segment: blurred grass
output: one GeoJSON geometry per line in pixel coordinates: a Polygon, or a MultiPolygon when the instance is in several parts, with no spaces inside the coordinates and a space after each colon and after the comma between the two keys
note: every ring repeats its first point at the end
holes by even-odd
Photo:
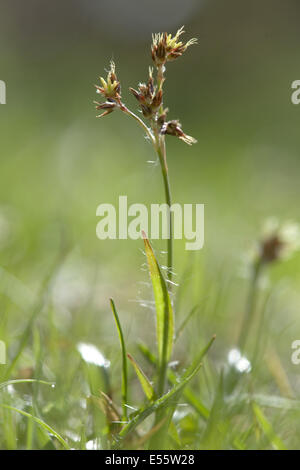
{"type": "MultiPolygon", "coordinates": [[[[0,306],[0,339],[7,342],[9,359],[15,356],[19,340],[26,327],[41,285],[63,246],[68,248],[69,254],[59,276],[52,281],[19,363],[11,378],[24,374],[55,381],[55,389],[43,390],[36,384],[17,385],[1,394],[6,403],[36,413],[65,438],[83,443],[98,437],[106,421],[94,404],[83,404],[85,396],[101,387],[106,393],[111,386],[119,402],[120,353],[107,299],[113,297],[122,311],[126,344],[133,345],[137,337],[150,345],[156,344],[150,289],[139,282],[149,282],[143,266],[142,241],[99,241],[96,237],[96,207],[103,202],[117,203],[118,195],[128,195],[128,202],[161,203],[163,192],[158,165],[146,162],[154,159],[151,147],[131,121],[116,113],[100,121],[96,119],[92,102],[95,97],[93,84],[114,55],[128,105],[136,106],[126,89],[145,79],[150,58],[145,56],[149,38],[119,40],[112,34],[82,28],[78,36],[72,31],[72,16],[67,28],[48,38],[39,32],[26,36],[25,31],[17,34],[13,21],[9,29],[1,29],[1,61],[1,78],[7,82],[7,105],[0,107],[1,157],[0,186],[0,306]],[[95,343],[111,362],[112,383],[108,383],[99,370],[84,363],[75,348],[79,341],[95,343]]],[[[168,138],[168,157],[174,202],[205,203],[205,248],[195,255],[185,252],[183,242],[175,241],[175,269],[182,298],[177,310],[177,325],[197,303],[200,307],[176,345],[175,357],[185,366],[212,334],[217,333],[215,348],[194,386],[207,406],[214,409],[212,425],[207,427],[190,412],[178,419],[182,430],[181,442],[190,445],[192,435],[205,434],[207,447],[228,447],[252,425],[252,432],[245,439],[247,448],[268,448],[270,439],[254,419],[251,405],[225,411],[218,393],[218,376],[230,348],[235,345],[249,281],[240,276],[241,256],[257,236],[261,224],[268,215],[299,219],[299,109],[290,103],[290,83],[298,77],[298,49],[299,35],[296,11],[300,8],[294,1],[272,3],[272,15],[268,17],[268,5],[248,4],[246,11],[233,0],[224,7],[219,0],[207,3],[185,29],[199,37],[199,45],[178,63],[170,65],[167,76],[167,99],[172,117],[181,119],[184,130],[198,139],[198,145],[187,149],[183,143],[168,138]]],[[[263,344],[272,346],[279,357],[294,398],[298,398],[299,378],[297,367],[290,363],[291,343],[296,338],[299,313],[300,255],[271,269],[270,279],[273,294],[267,317],[269,321],[263,344]]],[[[268,408],[263,413],[288,448],[298,448],[299,412],[268,408]]],[[[3,431],[0,435],[0,448],[12,448],[32,441],[26,434],[25,421],[6,410],[0,415],[3,431]]],[[[266,360],[261,360],[251,377],[251,385],[261,393],[279,395],[283,387],[266,360]]],[[[41,447],[50,443],[34,424],[33,445],[41,447]]],[[[156,242],[154,246],[162,263],[164,245],[156,242]]],[[[142,398],[136,385],[132,392],[132,403],[142,398]]]]}

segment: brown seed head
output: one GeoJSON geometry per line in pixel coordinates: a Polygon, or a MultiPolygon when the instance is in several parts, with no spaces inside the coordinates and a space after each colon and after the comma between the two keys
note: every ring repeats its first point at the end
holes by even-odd
{"type": "Polygon", "coordinates": [[[182,129],[181,126],[180,122],[177,120],[170,120],[172,121],[165,122],[162,127],[161,129],[161,133],[170,135],[175,136],[182,140],[189,145],[193,145],[191,144],[198,142],[194,138],[190,136],[185,134],[182,129]]]}
{"type": "Polygon", "coordinates": [[[275,261],[280,258],[281,251],[284,245],[277,235],[273,235],[275,236],[272,236],[268,239],[264,240],[261,244],[260,250],[261,252],[261,258],[262,262],[267,263],[269,263],[275,261]]]}
{"type": "Polygon", "coordinates": [[[157,87],[154,84],[152,73],[152,69],[150,67],[149,72],[149,78],[146,84],[141,82],[138,86],[138,91],[130,87],[131,92],[138,101],[140,105],[144,117],[149,118],[153,116],[156,113],[162,102],[163,97],[163,93],[161,89],[157,91],[157,87]]]}

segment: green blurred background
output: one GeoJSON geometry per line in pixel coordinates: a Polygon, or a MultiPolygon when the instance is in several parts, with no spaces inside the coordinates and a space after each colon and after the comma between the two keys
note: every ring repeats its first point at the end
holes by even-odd
{"type": "MultiPolygon", "coordinates": [[[[192,148],[171,137],[167,138],[168,160],[174,202],[205,204],[205,247],[198,254],[185,252],[183,242],[175,241],[175,262],[176,282],[182,287],[182,276],[186,272],[182,298],[177,315],[181,316],[199,300],[203,300],[203,310],[189,329],[190,339],[181,345],[182,350],[187,350],[213,333],[219,334],[214,353],[217,365],[225,360],[226,351],[234,344],[244,306],[248,283],[241,273],[243,255],[257,237],[264,219],[272,214],[282,219],[299,219],[299,144],[300,108],[291,103],[291,83],[300,77],[299,57],[300,37],[299,23],[300,5],[298,0],[203,0],[127,1],[71,0],[49,2],[37,0],[0,1],[0,78],[7,84],[7,105],[0,105],[0,250],[2,309],[1,331],[8,342],[9,352],[13,353],[16,339],[24,327],[28,314],[22,306],[35,295],[64,243],[69,249],[68,255],[53,284],[51,317],[55,328],[72,343],[85,340],[95,343],[117,364],[119,357],[116,334],[109,309],[108,297],[114,298],[125,321],[127,341],[155,339],[151,298],[141,241],[99,241],[96,237],[96,208],[101,202],[117,203],[119,195],[127,195],[130,203],[162,202],[164,196],[160,170],[151,147],[133,121],[117,112],[97,121],[93,103],[96,98],[94,84],[114,58],[124,100],[131,109],[136,110],[136,102],[127,89],[146,79],[151,60],[150,51],[151,33],[166,30],[174,33],[184,23],[187,38],[197,37],[199,44],[188,49],[183,57],[168,66],[165,103],[170,109],[170,117],[180,119],[186,132],[199,140],[192,148]]],[[[299,312],[300,258],[298,254],[292,260],[274,267],[269,274],[276,288],[276,300],[272,305],[270,335],[295,391],[299,382],[299,368],[290,363],[291,341],[299,337],[299,312]]],[[[51,332],[45,324],[41,332],[47,357],[51,332]]],[[[23,365],[33,365],[29,354],[23,357],[23,365]]],[[[264,370],[262,382],[268,382],[268,372],[264,370]]],[[[157,253],[165,246],[154,242],[157,253]]]]}

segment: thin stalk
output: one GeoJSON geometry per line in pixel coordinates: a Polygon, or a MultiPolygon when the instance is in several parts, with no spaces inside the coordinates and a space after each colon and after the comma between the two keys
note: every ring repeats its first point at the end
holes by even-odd
{"type": "MultiPolygon", "coordinates": [[[[154,146],[159,159],[163,180],[165,195],[165,199],[169,209],[168,226],[167,253],[167,278],[170,283],[172,282],[173,268],[173,231],[172,214],[171,210],[172,202],[169,176],[168,171],[166,151],[165,138],[159,131],[156,119],[152,119],[151,126],[153,131],[155,142],[154,146]]],[[[168,365],[167,360],[162,360],[158,365],[158,397],[164,396],[163,395],[167,378],[168,365]]],[[[167,430],[166,422],[164,424],[158,433],[154,434],[150,442],[150,448],[158,448],[160,444],[163,447],[164,436],[167,430]]],[[[165,78],[164,73],[165,69],[163,64],[157,68],[157,81],[158,89],[162,89],[165,78]]],[[[164,410],[158,409],[155,416],[155,422],[154,426],[158,426],[165,417],[164,414],[164,410]]],[[[160,113],[163,113],[163,103],[161,103],[160,109],[160,113]]],[[[165,325],[165,334],[167,334],[167,322],[165,325]]],[[[166,359],[166,350],[162,356],[166,359]]]]}
{"type": "Polygon", "coordinates": [[[128,418],[127,410],[128,396],[128,384],[127,359],[127,355],[124,337],[121,325],[119,318],[113,299],[110,299],[110,303],[118,331],[121,348],[122,354],[122,400],[123,418],[126,422],[128,418]]]}
{"type": "Polygon", "coordinates": [[[171,192],[169,176],[166,155],[165,136],[159,135],[156,132],[156,151],[158,155],[160,163],[164,185],[165,197],[166,202],[169,208],[168,226],[169,230],[168,232],[167,247],[167,277],[170,282],[172,282],[173,270],[173,225],[171,208],[172,204],[171,192]]]}
{"type": "Polygon", "coordinates": [[[137,115],[127,108],[124,104],[120,102],[120,107],[121,111],[122,111],[130,117],[132,117],[142,128],[146,133],[150,140],[153,145],[155,146],[155,139],[152,132],[150,128],[147,127],[143,120],[138,117],[137,115]]]}
{"type": "Polygon", "coordinates": [[[181,335],[185,327],[191,318],[198,309],[198,305],[195,305],[188,314],[183,320],[178,329],[175,336],[174,342],[176,342],[181,335]]]}
{"type": "Polygon", "coordinates": [[[252,321],[256,303],[257,291],[258,282],[261,269],[262,265],[261,261],[259,261],[253,266],[252,277],[246,307],[245,315],[242,323],[242,327],[240,332],[240,336],[238,342],[238,346],[241,352],[244,352],[245,347],[252,321]]]}
{"type": "MultiPolygon", "coordinates": [[[[166,156],[165,136],[159,135],[156,124],[152,123],[153,132],[146,125],[143,120],[138,117],[137,115],[127,108],[124,104],[120,102],[120,109],[126,114],[130,117],[134,119],[142,128],[146,133],[154,147],[156,151],[159,158],[163,179],[164,184],[165,196],[166,202],[169,207],[169,232],[167,252],[167,257],[168,279],[171,283],[172,280],[173,262],[173,227],[171,210],[170,209],[172,204],[170,184],[166,156]]],[[[161,80],[159,86],[162,86],[163,80],[161,80]]]]}
{"type": "MultiPolygon", "coordinates": [[[[167,277],[170,282],[172,281],[173,259],[173,233],[172,214],[170,209],[172,204],[171,200],[171,196],[170,185],[168,174],[168,169],[166,161],[166,152],[165,141],[164,136],[157,135],[157,141],[160,143],[157,146],[157,151],[161,167],[164,184],[166,202],[169,208],[169,215],[168,220],[169,230],[167,242],[167,277]]],[[[158,378],[158,395],[161,396],[164,391],[166,381],[167,367],[167,359],[161,361],[161,364],[159,365],[158,378]]],[[[165,336],[168,337],[167,324],[167,318],[165,324],[165,336]]],[[[165,350],[162,357],[166,358],[168,352],[165,350]]],[[[166,350],[167,344],[166,339],[164,343],[166,350]]]]}
{"type": "MultiPolygon", "coordinates": [[[[163,179],[164,184],[165,196],[166,202],[169,208],[169,218],[168,222],[169,226],[169,236],[167,244],[167,263],[168,273],[167,277],[171,284],[172,281],[173,269],[173,228],[171,208],[172,202],[170,185],[167,162],[165,139],[165,136],[159,133],[156,120],[154,118],[152,121],[152,127],[155,139],[155,148],[159,158],[163,179]]],[[[163,63],[157,67],[157,84],[158,90],[162,90],[165,79],[165,67],[163,63]]],[[[163,115],[163,101],[160,107],[159,113],[163,115]]]]}
{"type": "MultiPolygon", "coordinates": [[[[170,185],[167,162],[166,153],[165,136],[161,134],[157,122],[157,116],[151,119],[151,128],[147,127],[143,120],[126,107],[124,103],[120,100],[118,100],[120,110],[135,120],[142,128],[146,133],[152,143],[154,148],[157,153],[160,163],[164,186],[165,198],[168,208],[168,228],[167,251],[167,278],[170,283],[172,282],[173,272],[173,225],[171,208],[172,204],[171,192],[170,185]]],[[[161,361],[158,367],[158,396],[160,396],[164,393],[167,371],[167,359],[161,361]]],[[[164,74],[165,68],[163,64],[157,68],[157,83],[158,89],[162,89],[165,79],[164,74]]],[[[160,112],[163,113],[163,103],[161,103],[160,112]]],[[[165,349],[163,356],[165,359],[167,355],[167,352],[165,349]]],[[[167,337],[168,332],[166,327],[165,330],[165,334],[167,337]]]]}

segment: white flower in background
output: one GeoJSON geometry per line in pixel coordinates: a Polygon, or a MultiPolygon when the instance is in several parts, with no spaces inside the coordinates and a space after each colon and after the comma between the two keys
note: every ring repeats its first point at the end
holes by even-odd
{"type": "Polygon", "coordinates": [[[97,450],[101,449],[101,447],[99,443],[99,439],[92,439],[94,440],[89,440],[86,444],[86,450],[97,450]]]}
{"type": "Polygon", "coordinates": [[[292,221],[291,221],[286,223],[279,228],[279,237],[282,241],[283,245],[281,252],[281,257],[286,259],[293,255],[297,251],[300,249],[300,225],[292,221]]]}
{"type": "Polygon", "coordinates": [[[243,357],[239,349],[234,348],[229,351],[227,359],[230,366],[234,367],[238,372],[243,373],[249,373],[251,370],[251,364],[249,360],[244,356],[243,357]]]}
{"type": "Polygon", "coordinates": [[[110,361],[106,359],[97,347],[93,345],[93,344],[81,342],[77,344],[77,349],[81,356],[84,361],[90,364],[92,364],[97,365],[97,366],[106,368],[110,367],[110,361]]]}

